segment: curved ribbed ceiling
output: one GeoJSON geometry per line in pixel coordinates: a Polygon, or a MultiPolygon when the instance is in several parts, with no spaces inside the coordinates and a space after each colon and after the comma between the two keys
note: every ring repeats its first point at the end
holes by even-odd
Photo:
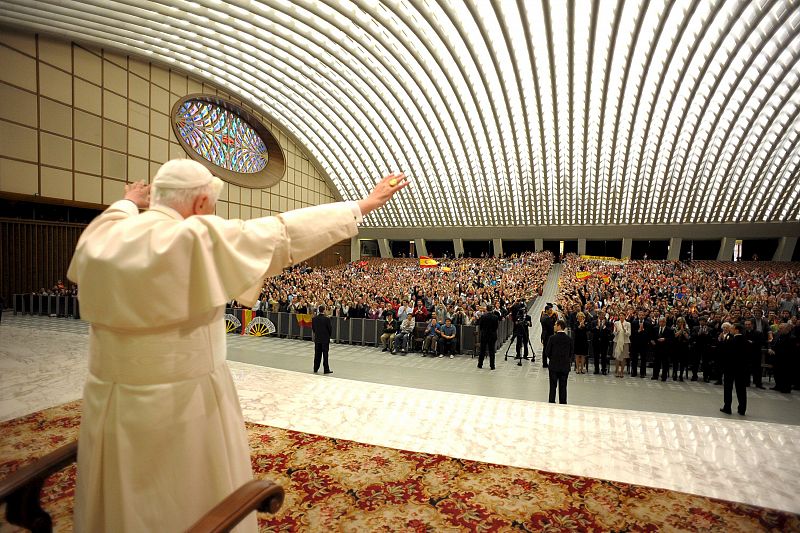
{"type": "Polygon", "coordinates": [[[291,134],[313,155],[346,200],[364,196],[379,175],[400,169],[414,178],[414,185],[387,208],[368,217],[369,226],[477,226],[800,221],[800,2],[789,0],[729,1],[695,0],[533,0],[271,1],[43,1],[1,0],[1,22],[127,50],[212,81],[260,108],[291,134]]]}

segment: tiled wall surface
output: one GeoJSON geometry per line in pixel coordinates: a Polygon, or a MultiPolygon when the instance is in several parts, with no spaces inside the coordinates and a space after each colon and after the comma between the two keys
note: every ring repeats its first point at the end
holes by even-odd
{"type": "MultiPolygon", "coordinates": [[[[169,114],[174,103],[188,93],[206,93],[229,97],[226,93],[183,74],[143,60],[92,47],[61,41],[45,36],[0,29],[0,189],[0,193],[11,193],[93,204],[106,205],[122,197],[125,181],[149,180],[160,164],[171,158],[186,157],[171,128],[169,114]]],[[[274,125],[241,101],[230,98],[260,118],[274,134],[286,154],[287,171],[282,181],[268,189],[250,189],[228,184],[218,204],[217,212],[220,216],[245,219],[273,214],[292,209],[334,201],[334,195],[305,153],[274,125]]]]}

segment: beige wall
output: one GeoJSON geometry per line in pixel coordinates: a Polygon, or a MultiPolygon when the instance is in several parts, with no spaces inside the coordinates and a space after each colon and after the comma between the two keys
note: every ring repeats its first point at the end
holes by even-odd
{"type": "Polygon", "coordinates": [[[247,105],[212,86],[144,60],[74,43],[62,42],[49,37],[0,29],[0,188],[0,192],[73,202],[106,205],[121,198],[125,181],[149,180],[160,164],[169,159],[186,156],[172,131],[169,114],[174,103],[181,97],[191,93],[218,94],[229,98],[262,119],[278,140],[286,155],[287,171],[282,181],[268,189],[248,189],[228,184],[218,204],[217,211],[222,217],[251,218],[333,201],[334,195],[306,154],[271,122],[247,105]]]}

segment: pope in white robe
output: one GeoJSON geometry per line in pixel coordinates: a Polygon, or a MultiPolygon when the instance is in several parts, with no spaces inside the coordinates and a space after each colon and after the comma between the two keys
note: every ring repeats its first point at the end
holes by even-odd
{"type": "MultiPolygon", "coordinates": [[[[381,206],[408,182],[402,174],[386,176],[368,197],[358,202],[334,203],[246,221],[223,219],[212,214],[223,183],[198,162],[175,159],[163,165],[152,180],[152,192],[141,183],[126,187],[126,198],[111,205],[88,226],[80,238],[67,276],[79,285],[82,317],[90,323],[89,375],[85,385],[79,443],[74,522],[76,531],[137,532],[182,531],[252,477],[247,437],[238,398],[226,361],[226,334],[223,319],[225,304],[233,298],[252,306],[260,292],[264,278],[357,234],[357,226],[363,215],[381,206]]],[[[241,523],[237,531],[256,531],[255,512],[241,523]]]]}

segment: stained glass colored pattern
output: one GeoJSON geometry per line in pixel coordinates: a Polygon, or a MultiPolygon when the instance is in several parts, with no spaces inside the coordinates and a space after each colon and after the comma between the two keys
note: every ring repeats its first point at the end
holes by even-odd
{"type": "Polygon", "coordinates": [[[188,100],[181,106],[176,115],[177,129],[186,144],[203,158],[220,167],[239,173],[256,173],[264,170],[268,161],[268,155],[265,143],[255,130],[234,113],[213,103],[200,100],[188,100]]]}

